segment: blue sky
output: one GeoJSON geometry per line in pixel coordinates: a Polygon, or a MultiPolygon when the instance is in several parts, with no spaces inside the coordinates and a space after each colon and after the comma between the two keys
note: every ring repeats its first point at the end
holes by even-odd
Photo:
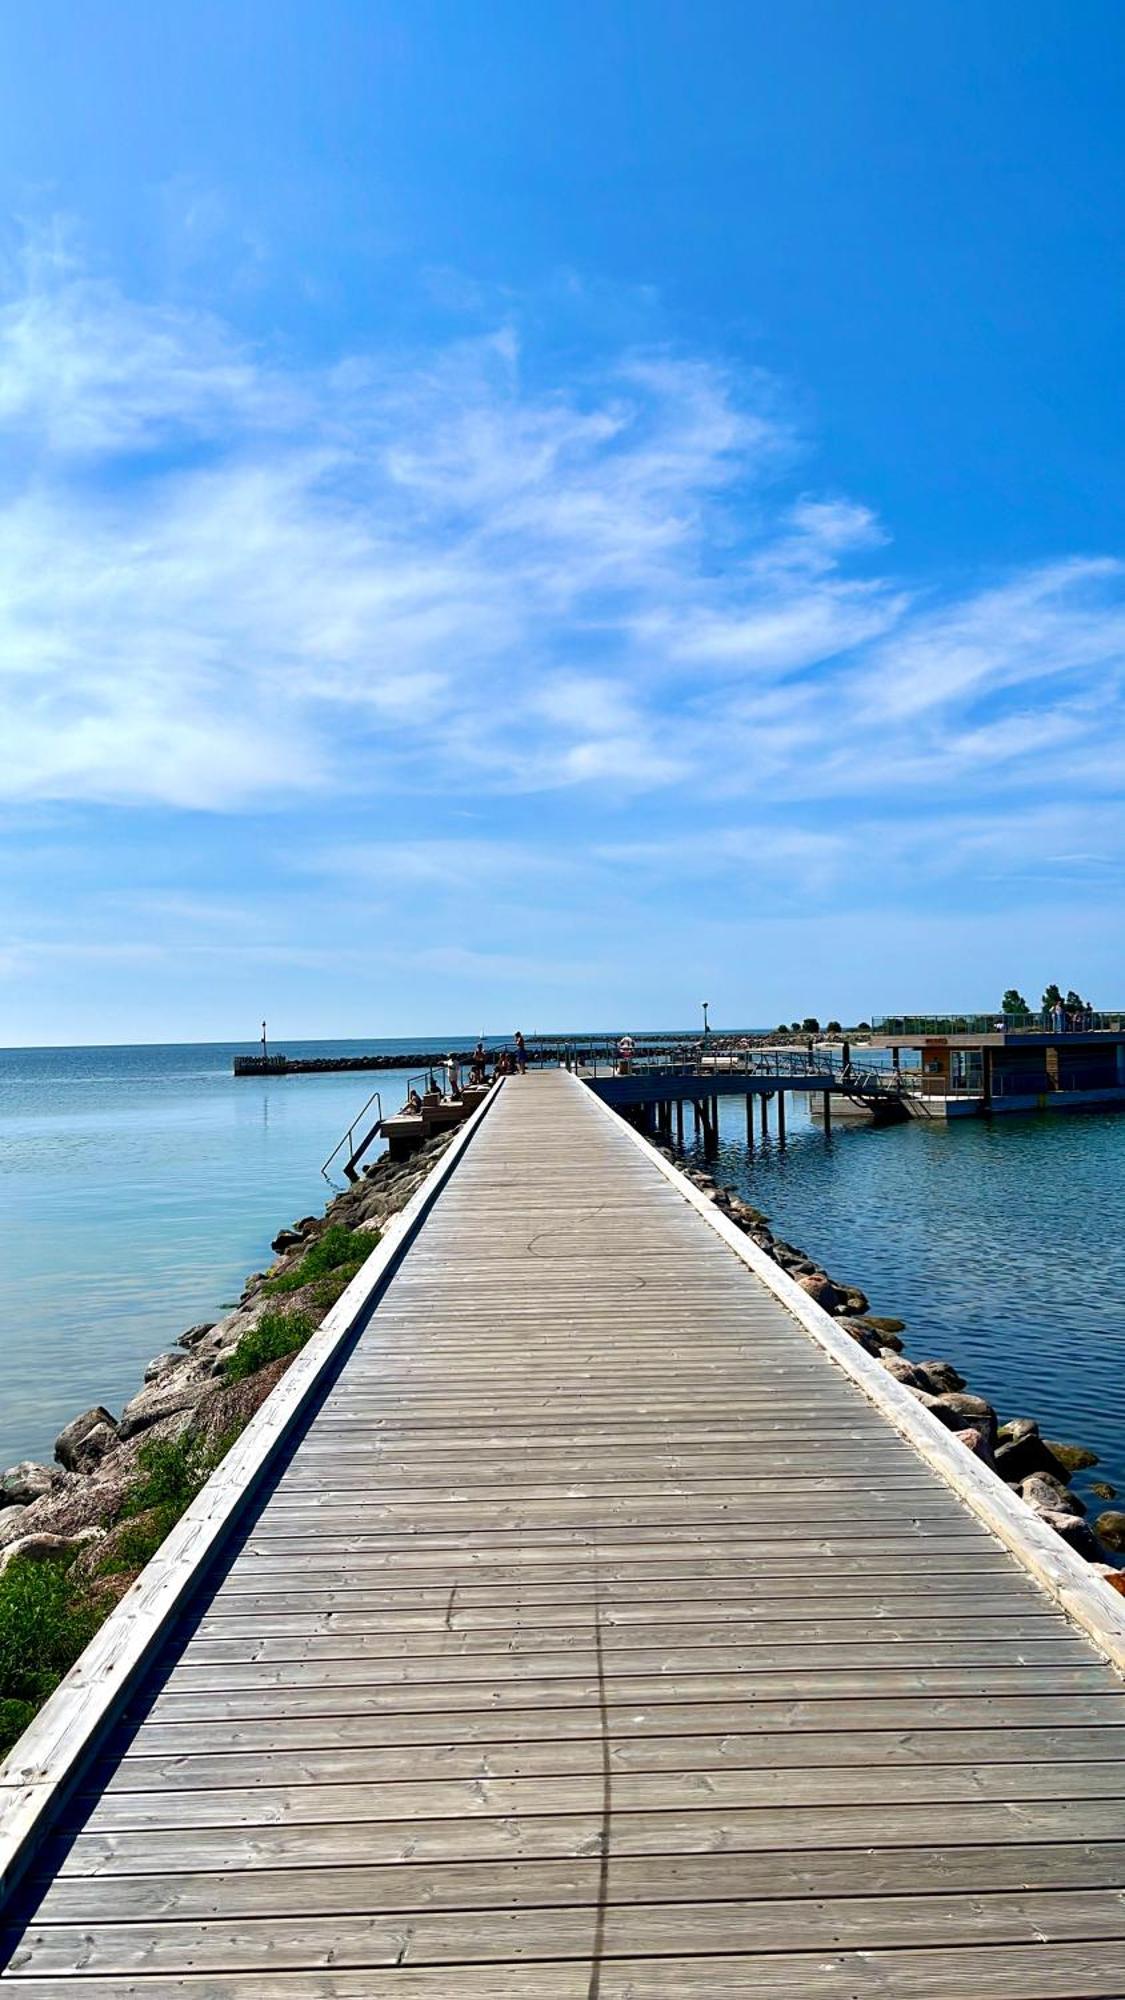
{"type": "Polygon", "coordinates": [[[381,0],[41,3],[0,26],[0,669],[6,753],[0,765],[0,1042],[249,1037],[264,1011],[279,1037],[693,1021],[705,995],[717,1023],[996,1002],[1006,984],[1074,983],[1105,1005],[1125,1000],[1118,911],[1125,840],[1125,409],[1121,398],[1124,18],[1116,4],[668,0],[381,0]]]}

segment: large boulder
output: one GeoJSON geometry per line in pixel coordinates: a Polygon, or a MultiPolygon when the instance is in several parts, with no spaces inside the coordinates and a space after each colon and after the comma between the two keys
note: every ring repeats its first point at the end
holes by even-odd
{"type": "Polygon", "coordinates": [[[905,1386],[933,1393],[933,1387],[926,1374],[914,1364],[902,1356],[888,1349],[878,1351],[879,1364],[889,1373],[905,1386]]]}
{"type": "Polygon", "coordinates": [[[1095,1532],[1107,1546],[1118,1552],[1125,1551],[1125,1512],[1115,1509],[1109,1509],[1099,1515],[1094,1524],[1095,1532]]]}
{"type": "Polygon", "coordinates": [[[216,1323],[212,1322],[202,1322],[194,1325],[188,1329],[180,1336],[178,1346],[190,1351],[200,1344],[207,1335],[211,1333],[216,1323]]]}
{"type": "Polygon", "coordinates": [[[963,1392],[967,1386],[965,1380],[951,1363],[941,1359],[920,1361],[915,1365],[926,1379],[926,1383],[932,1393],[940,1395],[963,1392]]]}
{"type": "Polygon", "coordinates": [[[23,1461],[0,1474],[0,1506],[7,1507],[14,1505],[24,1506],[35,1502],[54,1489],[61,1481],[61,1474],[53,1468],[31,1461],[23,1461]]]}
{"type": "Polygon", "coordinates": [[[17,1559],[40,1561],[77,1554],[88,1541],[100,1538],[101,1529],[87,1528],[71,1536],[43,1532],[27,1535],[8,1544],[0,1553],[0,1575],[17,1559]]]}
{"type": "Polygon", "coordinates": [[[825,1273],[815,1271],[811,1274],[797,1274],[796,1282],[827,1313],[834,1314],[845,1308],[845,1295],[825,1273]]]}
{"type": "Polygon", "coordinates": [[[1074,1551],[1088,1561],[1094,1562],[1100,1559],[1102,1551],[1099,1543],[1086,1522],[1077,1516],[1059,1511],[1053,1511],[1036,1507],[1034,1511],[1039,1519],[1054,1530],[1074,1551]]]}
{"type": "Polygon", "coordinates": [[[56,1438],[54,1450],[55,1457],[64,1468],[71,1471],[88,1471],[119,1442],[116,1422],[111,1413],[102,1406],[94,1406],[71,1421],[56,1438]]]}
{"type": "Polygon", "coordinates": [[[146,1385],[123,1409],[118,1429],[120,1440],[127,1440],[164,1419],[194,1408],[206,1393],[210,1385],[207,1375],[193,1369],[189,1372],[179,1371],[170,1378],[160,1378],[146,1385]]]}
{"type": "Polygon", "coordinates": [[[189,1358],[187,1353],[165,1352],[154,1357],[145,1367],[143,1378],[145,1384],[150,1384],[169,1375],[178,1368],[188,1364],[189,1358]]]}
{"type": "Polygon", "coordinates": [[[1047,1472],[1036,1472],[1021,1481],[1018,1488],[1022,1498],[1037,1509],[1083,1517],[1086,1511],[1084,1504],[1068,1490],[1063,1482],[1047,1472]]]}
{"type": "Polygon", "coordinates": [[[1064,1469],[1068,1476],[1077,1471],[1092,1468],[1099,1463],[1098,1455],[1089,1448],[1063,1442],[1049,1441],[1046,1447],[1055,1459],[1064,1469]]]}
{"type": "Polygon", "coordinates": [[[958,1443],[994,1470],[994,1463],[988,1440],[983,1431],[974,1427],[970,1427],[956,1432],[955,1436],[958,1443]]]}
{"type": "Polygon", "coordinates": [[[883,1353],[888,1351],[880,1337],[873,1333],[858,1318],[842,1317],[837,1322],[840,1329],[846,1333],[867,1353],[873,1357],[880,1357],[883,1353]]]}
{"type": "Polygon", "coordinates": [[[982,1398],[966,1393],[951,1393],[935,1396],[916,1389],[912,1391],[932,1414],[950,1430],[957,1431],[972,1428],[982,1431],[991,1451],[994,1447],[997,1425],[995,1409],[982,1398]]]}

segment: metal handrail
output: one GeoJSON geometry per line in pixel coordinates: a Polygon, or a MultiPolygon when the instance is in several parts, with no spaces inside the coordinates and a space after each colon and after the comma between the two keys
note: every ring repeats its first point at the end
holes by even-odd
{"type": "Polygon", "coordinates": [[[383,1115],[380,1091],[375,1091],[370,1096],[341,1139],[321,1167],[322,1177],[328,1179],[328,1169],[345,1146],[349,1146],[349,1160],[354,1156],[354,1135],[355,1129],[364,1117],[372,1104],[378,1103],[379,1113],[375,1126],[382,1125],[383,1115]]]}

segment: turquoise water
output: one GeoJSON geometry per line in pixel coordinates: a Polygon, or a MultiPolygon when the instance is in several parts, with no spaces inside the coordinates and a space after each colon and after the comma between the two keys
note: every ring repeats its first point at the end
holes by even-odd
{"type": "MultiPolygon", "coordinates": [[[[747,1154],[742,1100],[720,1100],[720,1153],[711,1170],[769,1215],[775,1232],[802,1246],[830,1272],[865,1289],[873,1310],[906,1320],[905,1349],[913,1358],[949,1358],[1004,1417],[1033,1416],[1047,1437],[1083,1444],[1099,1453],[1101,1466],[1074,1479],[1075,1490],[1086,1497],[1091,1479],[1105,1479],[1125,1494],[1125,1114],[1113,1112],[903,1124],[882,1130],[836,1124],[830,1138],[798,1108],[791,1110],[786,1148],[771,1140],[747,1154]]],[[[1092,1499],[1091,1514],[1107,1503],[1092,1499]]]]}
{"type": "MultiPolygon", "coordinates": [[[[144,1363],[196,1320],[216,1317],[266,1259],[277,1227],[324,1204],[320,1164],[375,1086],[390,1109],[404,1096],[405,1073],[233,1079],[234,1044],[197,1047],[0,1051],[0,1467],[24,1456],[50,1457],[54,1436],[68,1417],[97,1400],[117,1409],[138,1388],[144,1363]]],[[[1125,1207],[1125,1114],[1096,1114],[834,1131],[829,1140],[794,1107],[784,1153],[772,1142],[747,1156],[743,1104],[732,1099],[722,1113],[719,1173],[770,1214],[775,1228],[870,1294],[873,1308],[905,1318],[910,1354],[947,1357],[1006,1415],[1035,1415],[1048,1435],[1089,1444],[1104,1460],[1095,1474],[1125,1492],[1125,1249],[1119,1223],[1125,1207]]],[[[418,1048],[405,1043],[285,1044],[293,1055],[418,1048]]]]}
{"type": "MultiPolygon", "coordinates": [[[[0,1051],[0,1467],[26,1456],[51,1459],[54,1436],[72,1415],[98,1401],[116,1411],[139,1388],[144,1364],[195,1321],[216,1318],[237,1297],[248,1274],[270,1260],[269,1239],[292,1218],[321,1210],[329,1192],[319,1168],[374,1087],[391,1110],[405,1097],[406,1072],[234,1079],[230,1063],[243,1045],[0,1051]]],[[[395,1043],[285,1043],[289,1055],[395,1051],[395,1043]]],[[[418,1041],[398,1045],[417,1053],[418,1041]]]]}

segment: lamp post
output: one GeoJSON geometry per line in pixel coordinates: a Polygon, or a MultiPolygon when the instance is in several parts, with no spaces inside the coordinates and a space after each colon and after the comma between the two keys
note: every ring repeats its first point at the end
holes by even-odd
{"type": "Polygon", "coordinates": [[[262,1025],[261,1043],[262,1051],[262,1058],[264,1063],[268,1059],[267,1036],[267,1025],[264,1019],[262,1025]]]}
{"type": "Polygon", "coordinates": [[[709,1006],[709,1002],[702,1002],[703,1020],[703,1032],[706,1037],[709,1033],[708,1012],[709,1006]]]}

